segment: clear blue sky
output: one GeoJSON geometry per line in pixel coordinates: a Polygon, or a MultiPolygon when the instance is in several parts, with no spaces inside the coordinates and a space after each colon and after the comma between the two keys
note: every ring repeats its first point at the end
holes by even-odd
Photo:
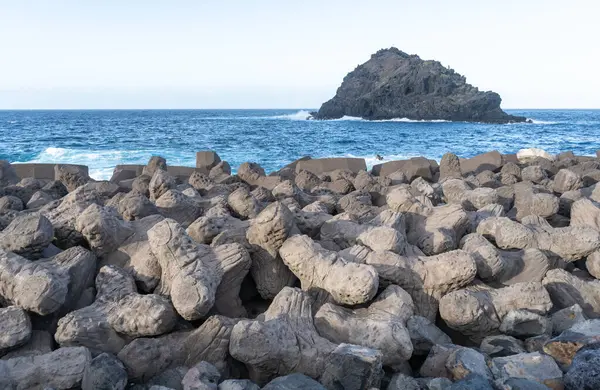
{"type": "Polygon", "coordinates": [[[500,92],[504,108],[600,108],[600,0],[371,0],[307,0],[302,2],[266,0],[173,0],[169,1],[115,0],[94,1],[78,0],[0,0],[0,108],[316,108],[331,97],[344,76],[378,49],[393,46],[426,59],[436,59],[465,75],[469,82],[483,89],[500,92]]]}

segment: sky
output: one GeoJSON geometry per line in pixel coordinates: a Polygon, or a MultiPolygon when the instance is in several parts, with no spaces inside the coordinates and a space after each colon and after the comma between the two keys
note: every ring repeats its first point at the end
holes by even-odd
{"type": "Polygon", "coordinates": [[[600,1],[596,0],[343,0],[276,1],[272,0],[102,0],[0,0],[0,109],[60,108],[316,108],[332,97],[345,75],[379,49],[394,46],[406,52],[437,60],[467,77],[467,81],[483,90],[494,90],[503,97],[503,108],[600,108],[600,1]]]}

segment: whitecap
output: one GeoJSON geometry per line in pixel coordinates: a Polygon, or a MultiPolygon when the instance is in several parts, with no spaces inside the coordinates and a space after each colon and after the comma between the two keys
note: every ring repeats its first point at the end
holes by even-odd
{"type": "Polygon", "coordinates": [[[288,114],[281,115],[271,116],[267,118],[274,119],[295,120],[301,121],[306,120],[307,120],[311,117],[311,113],[309,111],[303,110],[297,111],[299,112],[288,114]]]}
{"type": "MultiPolygon", "coordinates": [[[[335,119],[328,119],[322,121],[358,121],[375,123],[382,122],[393,122],[416,123],[439,123],[450,122],[450,121],[441,119],[429,120],[417,120],[406,118],[397,118],[377,120],[370,120],[359,117],[344,115],[343,117],[335,119]]],[[[297,112],[289,114],[272,116],[267,117],[265,118],[274,119],[293,120],[302,121],[312,119],[312,116],[310,112],[306,110],[301,110],[297,112]]]]}
{"type": "Polygon", "coordinates": [[[346,115],[341,118],[337,119],[331,119],[331,121],[368,121],[360,117],[357,117],[349,116],[346,115]]]}
{"type": "Polygon", "coordinates": [[[539,120],[528,118],[529,122],[530,120],[532,124],[548,125],[552,125],[557,124],[560,122],[551,121],[547,121],[539,120]]]}

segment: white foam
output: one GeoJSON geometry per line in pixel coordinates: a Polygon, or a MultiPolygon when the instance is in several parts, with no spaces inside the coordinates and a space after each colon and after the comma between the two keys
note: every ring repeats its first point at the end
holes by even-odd
{"type": "Polygon", "coordinates": [[[275,119],[296,120],[308,120],[311,116],[310,112],[305,110],[300,110],[300,111],[290,114],[280,115],[269,117],[270,118],[275,119]]]}
{"type": "Polygon", "coordinates": [[[358,117],[348,116],[346,115],[341,118],[337,119],[333,119],[330,121],[366,121],[365,119],[358,117]]]}
{"type": "Polygon", "coordinates": [[[186,158],[182,157],[181,151],[169,150],[148,150],[144,149],[138,150],[97,150],[48,147],[31,160],[27,161],[15,162],[16,163],[53,163],[76,164],[84,165],[88,166],[90,177],[97,180],[106,180],[110,178],[116,165],[125,164],[146,164],[152,155],[162,155],[173,165],[192,166],[196,163],[191,155],[186,158]]]}
{"type": "Polygon", "coordinates": [[[551,121],[547,121],[539,120],[528,118],[532,123],[532,124],[549,125],[557,124],[560,122],[551,121]]]}
{"type": "MultiPolygon", "coordinates": [[[[396,118],[381,120],[369,120],[358,117],[350,116],[346,115],[342,117],[337,119],[330,119],[324,121],[358,121],[375,123],[378,122],[393,122],[416,123],[436,123],[451,122],[446,120],[415,120],[407,118],[396,118]]],[[[305,110],[301,110],[297,112],[291,114],[272,116],[266,118],[274,119],[293,120],[302,121],[311,119],[311,113],[305,110]]]]}
{"type": "Polygon", "coordinates": [[[415,120],[407,118],[392,118],[394,119],[382,120],[376,120],[371,122],[394,122],[415,123],[442,123],[449,122],[451,121],[439,119],[440,120],[415,120]]]}
{"type": "Polygon", "coordinates": [[[400,160],[406,160],[415,157],[424,157],[428,158],[430,157],[423,156],[416,154],[404,154],[386,155],[380,156],[384,159],[380,160],[374,155],[362,156],[358,156],[351,154],[347,154],[342,156],[328,156],[331,157],[340,157],[359,158],[363,158],[365,161],[368,169],[371,169],[374,165],[381,164],[388,162],[400,160]]]}
{"type": "Polygon", "coordinates": [[[106,167],[108,168],[90,168],[89,171],[89,175],[92,179],[99,180],[108,180],[111,178],[114,171],[114,167],[110,168],[106,167]]]}

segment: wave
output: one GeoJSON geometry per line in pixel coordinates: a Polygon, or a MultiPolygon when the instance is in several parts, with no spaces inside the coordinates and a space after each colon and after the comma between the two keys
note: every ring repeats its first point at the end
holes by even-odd
{"type": "Polygon", "coordinates": [[[296,120],[307,120],[311,117],[311,113],[309,111],[303,110],[298,111],[298,112],[290,114],[280,115],[267,117],[267,118],[272,119],[296,120]]]}
{"type": "Polygon", "coordinates": [[[547,121],[539,120],[528,118],[528,120],[529,120],[534,124],[546,125],[550,125],[559,124],[559,122],[551,121],[547,121]]]}
{"type": "Polygon", "coordinates": [[[86,165],[89,169],[89,173],[90,177],[96,180],[108,180],[112,175],[115,166],[122,164],[146,164],[152,155],[160,155],[166,158],[172,165],[191,166],[195,166],[195,157],[192,153],[188,158],[181,157],[181,152],[176,150],[170,150],[160,149],[152,150],[148,149],[132,150],[97,150],[66,148],[52,147],[48,147],[37,155],[32,160],[15,162],[15,164],[22,163],[57,163],[86,165]]]}
{"type": "MultiPolygon", "coordinates": [[[[446,120],[415,120],[407,118],[396,118],[381,120],[369,120],[359,117],[344,115],[346,116],[336,119],[323,120],[326,121],[358,121],[374,123],[383,122],[392,122],[415,123],[436,123],[451,122],[446,120]]],[[[289,114],[266,117],[266,118],[273,119],[296,120],[302,121],[311,119],[311,112],[304,110],[297,111],[299,112],[289,114]]]]}

